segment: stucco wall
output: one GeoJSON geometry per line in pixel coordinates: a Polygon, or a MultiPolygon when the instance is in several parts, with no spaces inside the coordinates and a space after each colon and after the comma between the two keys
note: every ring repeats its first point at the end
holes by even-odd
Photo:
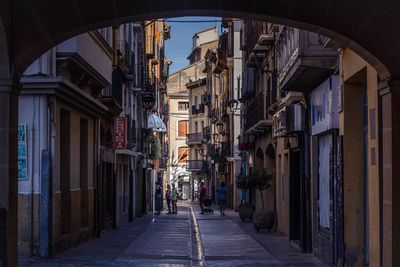
{"type": "Polygon", "coordinates": [[[179,92],[187,90],[186,85],[188,83],[191,81],[195,81],[202,78],[206,77],[206,76],[202,71],[204,68],[204,60],[200,60],[202,61],[197,62],[186,67],[180,70],[175,72],[170,75],[167,83],[168,93],[172,93],[179,92]]]}
{"type": "Polygon", "coordinates": [[[93,39],[88,33],[84,33],[68,40],[62,43],[57,46],[57,53],[76,53],[80,56],[110,83],[111,83],[112,79],[112,60],[93,39]]]}
{"type": "Polygon", "coordinates": [[[285,235],[289,235],[289,173],[289,165],[290,167],[289,159],[289,155],[288,151],[284,149],[285,145],[285,138],[277,138],[276,155],[277,155],[276,162],[276,196],[278,215],[278,226],[277,230],[285,235]]]}
{"type": "Polygon", "coordinates": [[[194,49],[205,43],[207,43],[211,41],[219,39],[218,38],[218,29],[219,28],[215,27],[196,33],[193,37],[193,45],[192,49],[194,49]]]}
{"type": "MultiPolygon", "coordinates": [[[[366,84],[368,99],[368,186],[368,213],[369,225],[368,229],[369,237],[369,261],[370,266],[379,266],[380,256],[380,224],[379,219],[380,209],[379,205],[380,201],[379,192],[379,158],[378,113],[378,84],[376,71],[355,53],[349,49],[344,49],[340,54],[341,65],[340,70],[343,84],[344,108],[340,115],[340,134],[344,134],[344,151],[345,163],[344,167],[345,195],[345,244],[347,248],[351,248],[354,253],[348,256],[354,256],[354,266],[363,266],[364,262],[363,245],[364,247],[364,195],[362,165],[362,138],[361,134],[362,112],[361,97],[360,93],[362,84],[366,84]]],[[[387,227],[384,231],[384,236],[391,236],[390,227],[387,227]]]]}
{"type": "MultiPolygon", "coordinates": [[[[168,128],[169,134],[169,158],[170,164],[177,164],[178,160],[178,147],[187,147],[186,142],[186,136],[180,137],[178,135],[178,121],[189,120],[189,110],[185,111],[178,111],[178,102],[189,102],[188,96],[184,97],[185,96],[176,97],[170,96],[169,99],[169,130],[168,128]]],[[[186,164],[182,163],[179,167],[172,167],[170,171],[170,180],[172,181],[174,174],[187,172],[186,169],[186,164]]]]}

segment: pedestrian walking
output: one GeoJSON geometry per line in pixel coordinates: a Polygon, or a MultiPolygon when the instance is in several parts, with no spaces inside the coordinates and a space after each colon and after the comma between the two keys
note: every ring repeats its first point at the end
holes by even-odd
{"type": "Polygon", "coordinates": [[[174,182],[172,185],[172,198],[171,196],[172,207],[173,211],[172,212],[173,214],[177,214],[177,202],[178,192],[177,187],[176,189],[174,182]]]}
{"type": "Polygon", "coordinates": [[[201,213],[199,214],[204,214],[204,202],[206,198],[207,190],[208,189],[204,186],[204,182],[201,182],[200,185],[200,203],[201,213]]]}
{"type": "Polygon", "coordinates": [[[161,214],[162,200],[161,196],[162,192],[162,189],[159,183],[157,181],[156,183],[156,187],[155,204],[156,214],[159,215],[161,214]]]}
{"type": "Polygon", "coordinates": [[[168,184],[167,186],[166,195],[165,195],[167,203],[168,209],[168,213],[166,214],[171,214],[171,202],[172,194],[170,185],[168,184]]]}
{"type": "Polygon", "coordinates": [[[227,197],[227,189],[224,182],[222,182],[220,186],[217,189],[218,195],[218,199],[220,207],[220,214],[221,216],[225,216],[226,201],[227,197]]]}

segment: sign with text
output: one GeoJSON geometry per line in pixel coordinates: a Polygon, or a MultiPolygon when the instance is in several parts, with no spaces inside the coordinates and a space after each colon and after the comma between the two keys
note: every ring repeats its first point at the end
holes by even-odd
{"type": "Polygon", "coordinates": [[[127,118],[125,117],[118,117],[114,118],[114,148],[117,149],[126,149],[127,141],[127,118]]]}
{"type": "Polygon", "coordinates": [[[315,89],[312,91],[311,96],[310,105],[311,103],[311,129],[312,135],[316,135],[332,129],[338,129],[339,127],[338,101],[339,91],[341,87],[339,77],[338,75],[332,75],[315,89]]]}

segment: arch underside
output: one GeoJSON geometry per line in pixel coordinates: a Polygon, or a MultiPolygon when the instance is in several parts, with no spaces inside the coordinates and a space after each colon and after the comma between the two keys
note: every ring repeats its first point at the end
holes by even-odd
{"type": "Polygon", "coordinates": [[[14,10],[18,10],[14,15],[16,37],[16,59],[17,71],[21,74],[24,70],[28,66],[43,53],[59,43],[78,34],[99,28],[138,20],[185,16],[207,16],[245,18],[257,19],[304,29],[322,34],[353,50],[375,68],[382,78],[400,77],[400,35],[393,32],[400,27],[400,2],[395,0],[354,0],[350,1],[342,0],[304,0],[300,1],[286,0],[271,0],[267,1],[249,0],[245,2],[225,0],[171,0],[167,1],[155,0],[146,1],[132,0],[87,0],[83,1],[77,0],[38,0],[34,1],[14,0],[14,10]]]}

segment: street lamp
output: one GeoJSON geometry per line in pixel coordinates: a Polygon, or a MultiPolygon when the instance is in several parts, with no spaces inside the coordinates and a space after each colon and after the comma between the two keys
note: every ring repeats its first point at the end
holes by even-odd
{"type": "Polygon", "coordinates": [[[213,133],[213,138],[215,143],[217,143],[219,136],[219,134],[217,133],[213,133]]]}
{"type": "Polygon", "coordinates": [[[223,135],[225,134],[224,129],[224,123],[222,121],[218,121],[216,124],[218,132],[223,135]]]}
{"type": "Polygon", "coordinates": [[[239,101],[235,99],[231,99],[229,102],[230,111],[233,113],[235,113],[237,110],[238,109],[239,101]]]}

